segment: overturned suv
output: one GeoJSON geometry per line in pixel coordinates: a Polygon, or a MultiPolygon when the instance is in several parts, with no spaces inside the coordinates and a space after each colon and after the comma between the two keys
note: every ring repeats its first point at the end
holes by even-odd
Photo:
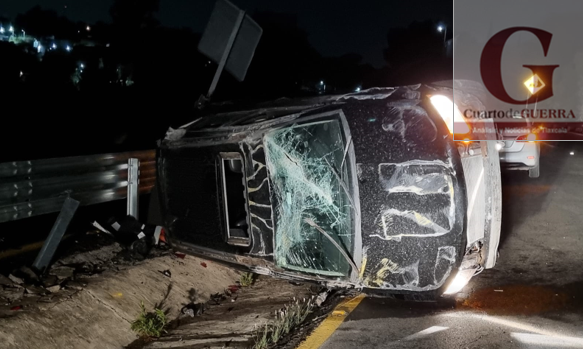
{"type": "Polygon", "coordinates": [[[478,140],[463,119],[454,118],[461,108],[485,108],[469,86],[465,94],[464,83],[457,82],[456,105],[453,101],[453,91],[450,83],[371,89],[353,94],[302,99],[282,99],[269,103],[220,111],[206,111],[206,115],[178,129],[170,129],[158,150],[158,184],[165,223],[171,244],[184,252],[247,268],[256,273],[297,280],[315,281],[331,287],[358,288],[370,293],[420,299],[458,291],[476,274],[495,265],[500,228],[500,166],[495,143],[478,140]]]}

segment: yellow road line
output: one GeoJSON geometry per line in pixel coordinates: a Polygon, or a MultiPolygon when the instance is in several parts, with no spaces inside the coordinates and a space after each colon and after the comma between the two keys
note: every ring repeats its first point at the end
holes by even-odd
{"type": "Polygon", "coordinates": [[[364,293],[352,298],[348,299],[336,306],[336,307],[333,311],[299,346],[297,349],[317,349],[331,336],[342,323],[347,316],[356,308],[365,297],[364,293]]]}

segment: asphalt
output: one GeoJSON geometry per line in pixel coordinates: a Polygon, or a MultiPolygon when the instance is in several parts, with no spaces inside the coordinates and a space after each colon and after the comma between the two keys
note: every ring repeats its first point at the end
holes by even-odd
{"type": "Polygon", "coordinates": [[[583,348],[583,142],[544,142],[541,148],[541,174],[539,179],[530,179],[526,171],[509,171],[503,173],[503,221],[498,263],[495,268],[483,272],[471,280],[457,299],[443,299],[434,303],[413,303],[376,298],[366,298],[320,348],[326,349],[411,348],[583,348]]]}

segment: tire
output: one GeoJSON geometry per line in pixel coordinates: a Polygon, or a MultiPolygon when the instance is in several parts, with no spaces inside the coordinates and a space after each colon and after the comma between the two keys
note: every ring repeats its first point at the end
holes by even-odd
{"type": "Polygon", "coordinates": [[[529,172],[529,177],[532,178],[538,178],[540,174],[540,164],[537,164],[536,166],[528,170],[529,172]]]}
{"type": "Polygon", "coordinates": [[[538,178],[540,175],[540,144],[537,144],[537,151],[536,160],[536,164],[533,168],[529,169],[529,177],[532,178],[538,178]]]}

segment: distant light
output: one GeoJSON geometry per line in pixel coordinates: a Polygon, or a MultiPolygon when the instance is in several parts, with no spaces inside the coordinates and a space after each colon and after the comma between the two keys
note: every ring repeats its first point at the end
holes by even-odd
{"type": "Polygon", "coordinates": [[[4,33],[4,31],[5,31],[3,27],[0,27],[0,33],[4,33]]]}
{"type": "Polygon", "coordinates": [[[360,92],[361,91],[361,87],[357,87],[355,90],[355,92],[360,92]]]}
{"type": "Polygon", "coordinates": [[[324,85],[324,81],[320,81],[320,85],[324,85]]]}
{"type": "Polygon", "coordinates": [[[571,150],[570,155],[574,155],[574,152],[572,151],[571,150]]]}
{"type": "Polygon", "coordinates": [[[438,28],[437,28],[439,32],[442,32],[443,30],[443,26],[438,26],[438,28]]]}
{"type": "Polygon", "coordinates": [[[9,31],[13,33],[14,31],[14,29],[11,25],[9,28],[9,31]]]}
{"type": "Polygon", "coordinates": [[[534,75],[525,81],[524,84],[531,94],[535,94],[540,90],[546,86],[546,85],[542,80],[537,74],[534,74],[534,75]]]}
{"type": "Polygon", "coordinates": [[[84,64],[80,64],[80,68],[84,69],[83,68],[85,67],[84,64]]]}
{"type": "Polygon", "coordinates": [[[89,31],[91,30],[91,27],[90,26],[86,26],[86,30],[89,31]]]}
{"type": "Polygon", "coordinates": [[[68,45],[67,44],[66,49],[67,51],[71,51],[71,47],[68,45]]]}
{"type": "Polygon", "coordinates": [[[37,52],[40,53],[42,48],[42,45],[39,44],[37,48],[37,52]]]}
{"type": "Polygon", "coordinates": [[[20,77],[24,76],[23,75],[23,72],[21,70],[20,72],[20,77]]]}
{"type": "Polygon", "coordinates": [[[56,49],[57,47],[55,43],[52,44],[52,49],[56,49]]]}

